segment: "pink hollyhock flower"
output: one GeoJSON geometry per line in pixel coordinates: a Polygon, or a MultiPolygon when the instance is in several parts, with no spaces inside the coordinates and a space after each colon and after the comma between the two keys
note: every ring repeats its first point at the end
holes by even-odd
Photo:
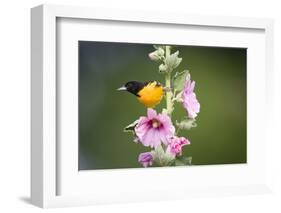
{"type": "Polygon", "coordinates": [[[187,80],[184,87],[182,95],[183,102],[183,106],[184,106],[188,113],[188,117],[193,118],[195,118],[199,112],[200,110],[200,104],[197,99],[196,96],[197,95],[193,92],[195,85],[195,81],[187,80]]]}
{"type": "Polygon", "coordinates": [[[154,148],[161,144],[161,142],[167,145],[169,143],[169,139],[174,135],[175,131],[175,129],[169,116],[165,114],[158,114],[158,116],[156,111],[148,107],[147,112],[147,117],[140,117],[138,123],[135,128],[135,132],[141,143],[145,146],[149,146],[153,148],[154,148]]]}
{"type": "Polygon", "coordinates": [[[144,167],[151,166],[153,162],[153,157],[150,152],[145,152],[147,153],[141,153],[138,158],[138,162],[144,166],[144,167]]]}
{"type": "Polygon", "coordinates": [[[177,155],[181,155],[182,153],[182,147],[186,145],[189,145],[190,143],[191,142],[187,139],[183,137],[175,137],[177,136],[170,138],[170,142],[167,148],[166,152],[171,154],[175,156],[177,155]]]}

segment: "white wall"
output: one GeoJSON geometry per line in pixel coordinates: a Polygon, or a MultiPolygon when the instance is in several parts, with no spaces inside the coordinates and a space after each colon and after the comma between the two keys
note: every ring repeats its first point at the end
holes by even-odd
{"type": "MultiPolygon", "coordinates": [[[[29,8],[44,3],[68,4],[77,5],[76,1],[72,0],[41,1],[33,0],[9,0],[1,2],[0,13],[1,32],[0,37],[0,61],[1,65],[0,90],[1,95],[0,114],[0,122],[1,126],[0,137],[1,144],[0,155],[1,172],[0,179],[0,212],[36,212],[40,209],[28,204],[29,188],[30,156],[29,158],[30,141],[30,111],[30,94],[30,17],[29,8]]],[[[275,57],[276,109],[281,109],[281,86],[277,84],[281,76],[281,63],[279,59],[281,55],[281,8],[278,4],[278,0],[263,0],[259,1],[233,0],[228,1],[224,0],[195,0],[191,1],[167,0],[158,1],[154,0],[129,1],[121,0],[105,0],[101,1],[87,0],[80,0],[78,5],[87,6],[97,6],[129,9],[152,10],[160,9],[166,11],[180,12],[196,14],[207,14],[262,17],[270,17],[275,19],[275,57]]],[[[195,212],[243,212],[280,212],[281,189],[280,182],[281,178],[280,159],[280,136],[276,135],[276,140],[272,142],[274,163],[272,168],[278,168],[275,173],[275,193],[270,195],[200,199],[157,203],[134,204],[101,206],[50,210],[46,211],[58,212],[65,211],[74,212],[78,211],[91,212],[112,212],[116,211],[129,212],[151,212],[156,211],[171,212],[179,211],[183,208],[195,212]]],[[[281,117],[280,112],[275,110],[276,129],[281,127],[278,123],[281,117]]],[[[266,115],[266,112],[261,112],[261,115],[266,115]]]]}

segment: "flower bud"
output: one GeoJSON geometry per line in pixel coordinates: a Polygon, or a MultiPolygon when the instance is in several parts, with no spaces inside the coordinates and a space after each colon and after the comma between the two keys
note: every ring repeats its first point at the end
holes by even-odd
{"type": "Polygon", "coordinates": [[[141,153],[138,158],[138,162],[144,166],[144,167],[151,166],[153,162],[153,157],[150,152],[145,152],[147,153],[141,153]]]}
{"type": "Polygon", "coordinates": [[[162,60],[160,59],[164,56],[165,52],[163,48],[159,47],[153,52],[149,53],[148,57],[149,55],[149,58],[153,61],[157,61],[162,60]]]}
{"type": "Polygon", "coordinates": [[[166,72],[167,70],[167,66],[163,64],[160,64],[159,67],[159,72],[162,73],[166,72]]]}
{"type": "Polygon", "coordinates": [[[153,51],[155,52],[148,53],[150,54],[148,55],[151,60],[154,61],[158,61],[160,59],[158,55],[157,56],[157,51],[153,51]]]}

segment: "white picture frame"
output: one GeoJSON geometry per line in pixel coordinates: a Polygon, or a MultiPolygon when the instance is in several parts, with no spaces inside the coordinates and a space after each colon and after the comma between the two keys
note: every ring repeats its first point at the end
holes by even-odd
{"type": "MultiPolygon", "coordinates": [[[[171,175],[170,168],[145,170],[141,169],[120,170],[120,172],[106,171],[95,173],[88,172],[79,177],[73,175],[74,166],[69,165],[70,170],[64,171],[65,165],[58,147],[57,140],[58,100],[57,89],[60,85],[57,76],[58,63],[57,59],[59,46],[58,41],[58,23],[59,19],[70,20],[94,20],[105,21],[117,22],[121,27],[123,23],[132,23],[145,25],[152,24],[166,27],[179,26],[183,27],[191,26],[231,32],[235,30],[261,32],[261,34],[253,45],[260,45],[259,53],[251,51],[249,58],[256,57],[260,59],[255,66],[250,58],[249,70],[256,68],[261,76],[256,78],[257,84],[253,82],[252,76],[248,79],[249,87],[248,110],[254,111],[248,116],[248,128],[258,132],[259,140],[264,142],[263,146],[268,148],[271,122],[270,110],[263,122],[266,126],[266,132],[261,132],[261,126],[255,124],[256,120],[254,115],[257,111],[266,107],[272,109],[272,95],[268,92],[272,90],[273,68],[273,21],[269,19],[205,16],[201,15],[173,14],[167,15],[160,12],[111,10],[98,8],[89,8],[69,6],[42,5],[31,9],[31,22],[32,26],[31,37],[32,44],[31,48],[32,60],[32,107],[31,180],[31,199],[32,203],[43,208],[65,206],[87,205],[101,203],[125,202],[132,201],[171,199],[204,196],[259,193],[270,192],[271,184],[271,170],[269,156],[264,156],[262,161],[254,155],[261,152],[261,143],[257,142],[257,148],[248,145],[250,156],[254,163],[248,167],[241,165],[227,166],[218,168],[215,166],[189,170],[189,175],[193,181],[192,187],[187,184],[168,184],[165,190],[155,186],[150,196],[144,196],[146,188],[142,185],[138,188],[133,189],[129,178],[135,178],[139,177],[150,178],[162,172],[172,179],[177,175],[186,176],[186,171],[181,168],[173,168],[173,175],[171,175]],[[213,176],[214,185],[207,183],[202,184],[197,176],[210,174],[219,172],[227,181],[222,181],[213,176]],[[263,102],[258,107],[254,106],[255,89],[258,87],[257,82],[263,84],[260,88],[263,102]],[[103,182],[113,180],[120,180],[120,187],[110,191],[110,189],[103,190],[103,182]],[[89,181],[94,179],[100,181],[98,185],[89,186],[89,181]],[[60,177],[62,172],[72,181],[76,180],[77,184],[60,177]],[[237,178],[229,179],[229,174],[238,174],[237,178]],[[89,188],[96,191],[92,194],[86,192],[89,188]],[[64,193],[60,193],[62,184],[66,189],[64,193]],[[255,175],[259,177],[254,180],[251,175],[255,175]],[[239,179],[240,175],[245,175],[243,179],[239,179]],[[188,188],[188,193],[184,192],[188,188]],[[73,191],[80,193],[71,193],[73,191]]],[[[221,40],[213,43],[204,43],[202,38],[202,45],[227,46],[227,42],[222,37],[221,40]]],[[[63,155],[76,160],[75,150],[71,148],[63,155]]],[[[230,44],[247,47],[248,43],[239,42],[230,44]]],[[[70,37],[80,35],[74,33],[70,37]]],[[[163,185],[166,181],[158,183],[163,185]]],[[[145,42],[150,42],[143,40],[137,40],[145,42]]]]}

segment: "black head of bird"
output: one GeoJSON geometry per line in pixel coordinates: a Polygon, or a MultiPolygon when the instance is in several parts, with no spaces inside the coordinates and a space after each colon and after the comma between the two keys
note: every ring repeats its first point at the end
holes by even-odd
{"type": "Polygon", "coordinates": [[[117,89],[119,91],[127,91],[139,97],[138,92],[144,87],[144,83],[136,81],[130,81],[128,82],[123,86],[117,89]]]}

